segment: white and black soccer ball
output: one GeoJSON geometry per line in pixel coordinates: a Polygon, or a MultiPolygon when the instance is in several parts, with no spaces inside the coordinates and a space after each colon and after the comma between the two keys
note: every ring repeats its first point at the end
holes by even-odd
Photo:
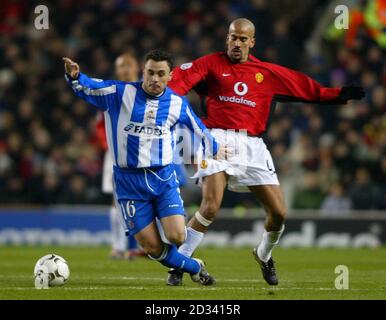
{"type": "Polygon", "coordinates": [[[34,270],[34,279],[36,288],[46,288],[49,286],[59,286],[63,285],[68,281],[70,274],[69,266],[65,259],[58,255],[54,254],[48,254],[39,259],[36,264],[34,270]]]}

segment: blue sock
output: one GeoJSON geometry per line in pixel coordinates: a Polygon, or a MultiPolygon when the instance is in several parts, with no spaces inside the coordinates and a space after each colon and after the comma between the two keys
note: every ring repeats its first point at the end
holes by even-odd
{"type": "Polygon", "coordinates": [[[155,259],[164,265],[170,268],[174,268],[191,274],[195,274],[200,271],[201,267],[197,261],[189,257],[183,255],[179,253],[175,245],[165,244],[165,248],[163,252],[159,258],[155,259]]]}
{"type": "Polygon", "coordinates": [[[128,249],[130,250],[137,249],[138,247],[137,241],[136,240],[134,236],[133,235],[129,235],[128,238],[128,249]]]}

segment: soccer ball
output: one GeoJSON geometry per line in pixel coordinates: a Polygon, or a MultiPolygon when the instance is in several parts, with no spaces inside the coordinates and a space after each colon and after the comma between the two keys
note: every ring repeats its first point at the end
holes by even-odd
{"type": "Polygon", "coordinates": [[[47,288],[50,286],[60,286],[64,284],[68,281],[70,274],[69,268],[67,263],[65,259],[55,254],[48,254],[39,259],[36,264],[34,270],[34,279],[36,288],[47,288]]]}

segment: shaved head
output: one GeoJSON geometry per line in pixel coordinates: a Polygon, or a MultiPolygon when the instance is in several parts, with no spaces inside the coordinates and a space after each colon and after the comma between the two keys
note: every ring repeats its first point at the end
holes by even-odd
{"type": "Polygon", "coordinates": [[[245,18],[239,18],[232,21],[232,22],[229,27],[229,33],[236,31],[241,31],[246,34],[247,34],[252,38],[254,38],[255,34],[255,27],[253,23],[249,20],[245,18]]]}
{"type": "Polygon", "coordinates": [[[238,18],[230,24],[226,42],[227,46],[227,54],[230,60],[234,63],[242,63],[247,61],[248,59],[250,49],[255,45],[255,37],[254,39],[255,31],[255,27],[253,23],[249,20],[245,18],[238,18]]]}

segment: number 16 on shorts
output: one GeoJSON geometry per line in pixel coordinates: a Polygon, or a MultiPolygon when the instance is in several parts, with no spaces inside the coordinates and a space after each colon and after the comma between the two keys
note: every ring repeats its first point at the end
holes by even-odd
{"type": "Polygon", "coordinates": [[[119,204],[121,208],[121,213],[122,211],[123,215],[126,225],[130,228],[130,223],[131,219],[135,216],[136,211],[135,204],[134,200],[123,200],[119,201],[119,204]]]}

